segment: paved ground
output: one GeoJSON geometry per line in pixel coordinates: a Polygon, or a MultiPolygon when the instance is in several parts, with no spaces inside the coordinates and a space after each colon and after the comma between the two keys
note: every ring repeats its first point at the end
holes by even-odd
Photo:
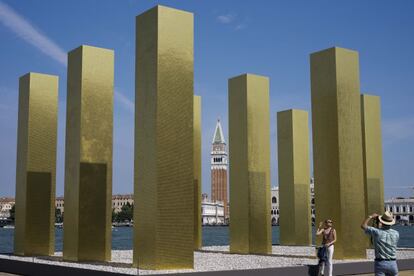
{"type": "MultiPolygon", "coordinates": [[[[403,271],[399,272],[399,276],[414,276],[414,270],[409,270],[411,271],[403,271]]],[[[4,273],[0,272],[0,276],[17,276],[19,275],[4,273]]],[[[374,276],[374,274],[358,274],[358,276],[374,276]]]]}
{"type": "MultiPolygon", "coordinates": [[[[411,271],[403,271],[399,272],[399,276],[414,276],[414,270],[409,270],[411,271]]],[[[361,274],[358,276],[374,276],[374,274],[361,274]]]]}
{"type": "MultiPolygon", "coordinates": [[[[176,274],[186,272],[192,273],[197,272],[203,272],[226,271],[229,275],[231,271],[238,270],[245,271],[261,269],[274,269],[279,270],[285,267],[292,267],[296,269],[302,267],[312,269],[317,263],[314,247],[306,246],[287,247],[285,246],[273,246],[271,255],[242,255],[229,253],[229,246],[211,246],[209,247],[204,247],[202,251],[196,251],[194,254],[194,269],[180,270],[166,270],[162,271],[140,270],[131,267],[132,259],[132,250],[112,250],[112,261],[109,263],[97,263],[89,262],[77,263],[62,261],[62,252],[56,252],[54,257],[24,257],[9,255],[0,255],[0,260],[23,261],[30,263],[55,265],[79,269],[87,269],[98,271],[114,272],[135,275],[170,273],[176,274]]],[[[372,269],[356,269],[354,264],[352,270],[346,269],[346,263],[351,262],[363,266],[372,263],[374,251],[370,249],[367,252],[367,258],[358,260],[334,260],[335,265],[338,265],[338,273],[367,272],[372,269]]],[[[402,261],[405,259],[414,259],[414,250],[400,248],[397,252],[398,259],[402,261]]],[[[400,276],[414,275],[414,271],[400,272],[400,276]]],[[[22,270],[2,270],[9,271],[23,273],[22,270]]],[[[412,269],[412,266],[406,266],[406,269],[412,269]]],[[[7,275],[1,272],[0,276],[7,275]]]]}

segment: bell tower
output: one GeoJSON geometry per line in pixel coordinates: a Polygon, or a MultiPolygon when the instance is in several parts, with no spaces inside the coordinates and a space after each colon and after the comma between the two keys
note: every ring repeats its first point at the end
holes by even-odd
{"type": "Polygon", "coordinates": [[[211,160],[211,199],[213,203],[219,201],[223,202],[224,208],[224,215],[226,219],[228,217],[227,206],[228,201],[227,192],[227,179],[228,159],[226,145],[221,124],[219,119],[218,119],[215,130],[212,143],[211,160]]]}

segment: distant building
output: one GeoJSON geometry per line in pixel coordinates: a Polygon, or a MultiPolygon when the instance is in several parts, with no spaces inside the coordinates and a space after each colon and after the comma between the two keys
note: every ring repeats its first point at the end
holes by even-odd
{"type": "MultiPolygon", "coordinates": [[[[226,225],[230,216],[229,209],[229,205],[219,200],[209,201],[207,193],[202,193],[202,204],[201,208],[202,218],[202,225],[226,225]],[[225,208],[227,208],[227,212],[225,212],[225,208]]],[[[414,224],[414,196],[408,198],[400,197],[392,198],[385,201],[385,210],[393,213],[398,224],[414,224]]],[[[279,205],[279,187],[273,187],[271,190],[271,219],[272,225],[278,225],[280,212],[279,205]]],[[[129,204],[134,204],[133,196],[131,193],[126,195],[112,195],[112,208],[116,213],[120,212],[123,206],[129,204]]],[[[11,209],[15,203],[14,198],[2,197],[4,198],[0,198],[0,221],[9,218],[11,209]]],[[[315,224],[314,183],[312,178],[310,183],[311,205],[311,211],[312,223],[315,224]]],[[[63,215],[64,211],[64,197],[56,197],[55,206],[63,215]]]]}
{"type": "Polygon", "coordinates": [[[208,194],[207,193],[203,193],[202,196],[202,202],[205,201],[209,200],[208,199],[208,194]]]}
{"type": "Polygon", "coordinates": [[[9,218],[10,214],[10,210],[11,210],[15,203],[15,202],[14,198],[2,197],[4,198],[0,198],[0,217],[1,219],[5,219],[9,218]]]}
{"type": "MultiPolygon", "coordinates": [[[[272,225],[278,225],[279,223],[279,217],[280,213],[279,204],[279,187],[274,186],[276,187],[272,187],[271,192],[271,221],[272,225]]],[[[314,185],[313,178],[311,178],[310,183],[311,206],[311,214],[312,224],[315,224],[315,207],[314,202],[315,204],[314,197],[314,185]]]]}
{"type": "Polygon", "coordinates": [[[133,194],[129,194],[125,195],[113,195],[112,198],[112,209],[113,209],[115,213],[119,213],[121,211],[122,207],[128,204],[128,203],[133,206],[134,202],[133,194]]]}
{"type": "MultiPolygon", "coordinates": [[[[112,198],[112,208],[116,214],[117,213],[120,212],[122,208],[122,206],[127,205],[128,202],[132,206],[134,202],[133,198],[133,194],[127,194],[125,195],[113,195],[112,198]]],[[[58,208],[63,215],[64,212],[64,197],[56,197],[55,206],[57,210],[58,208]]]]}
{"type": "Polygon", "coordinates": [[[228,195],[227,183],[228,161],[226,145],[220,120],[218,120],[216,126],[212,141],[211,162],[211,202],[221,202],[224,206],[224,216],[228,217],[228,195]]]}
{"type": "Polygon", "coordinates": [[[62,215],[64,212],[64,197],[60,196],[61,197],[56,197],[55,202],[55,208],[61,211],[60,212],[62,215]]]}
{"type": "Polygon", "coordinates": [[[201,213],[202,221],[202,225],[225,225],[226,223],[224,212],[224,206],[223,202],[217,201],[212,202],[208,200],[208,198],[207,194],[203,194],[202,198],[201,213]]]}
{"type": "Polygon", "coordinates": [[[402,224],[414,224],[414,197],[405,198],[401,197],[395,197],[397,198],[392,198],[385,201],[385,210],[393,213],[397,223],[402,224]]]}
{"type": "Polygon", "coordinates": [[[279,187],[275,187],[277,186],[271,188],[271,221],[272,225],[278,225],[279,223],[279,187]]]}

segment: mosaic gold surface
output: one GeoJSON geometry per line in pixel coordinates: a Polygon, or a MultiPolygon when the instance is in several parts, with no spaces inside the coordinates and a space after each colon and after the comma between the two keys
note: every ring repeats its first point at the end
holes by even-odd
{"type": "Polygon", "coordinates": [[[66,133],[65,198],[63,258],[67,260],[78,261],[90,260],[95,261],[109,261],[111,257],[111,222],[112,208],[111,204],[112,188],[113,101],[114,83],[114,54],[112,50],[83,45],[69,52],[68,59],[67,116],[66,133]]]}
{"type": "Polygon", "coordinates": [[[230,251],[234,253],[251,253],[266,254],[271,252],[270,194],[270,144],[269,91],[269,81],[267,77],[249,74],[246,74],[229,79],[229,140],[230,172],[230,251]]]}
{"type": "Polygon", "coordinates": [[[367,216],[373,213],[381,214],[384,210],[384,195],[383,172],[382,144],[381,121],[381,116],[380,97],[371,95],[361,95],[362,140],[363,142],[364,172],[366,215],[367,216]]]}
{"type": "Polygon", "coordinates": [[[17,152],[16,187],[16,212],[14,246],[14,253],[20,255],[54,255],[54,228],[56,167],[57,127],[58,105],[58,76],[35,73],[29,73],[19,78],[19,98],[17,152]]]}
{"type": "Polygon", "coordinates": [[[359,69],[358,52],[336,47],[311,54],[310,58],[311,66],[311,87],[314,169],[315,183],[315,197],[316,223],[329,218],[333,220],[337,233],[337,242],[335,246],[334,258],[341,259],[366,258],[364,233],[360,230],[360,225],[365,216],[362,141],[359,69]]]}
{"type": "Polygon", "coordinates": [[[194,96],[194,147],[194,249],[196,250],[201,249],[202,245],[202,236],[201,213],[201,207],[202,175],[202,150],[201,146],[202,142],[201,127],[201,110],[202,112],[201,103],[201,96],[194,96]]]}
{"type": "Polygon", "coordinates": [[[279,189],[279,205],[280,213],[279,217],[280,233],[280,245],[312,245],[310,193],[310,170],[308,113],[303,110],[287,110],[277,113],[277,133],[278,163],[279,189]]]}
{"type": "Polygon", "coordinates": [[[133,265],[145,269],[177,269],[192,268],[194,261],[194,197],[193,98],[194,94],[193,89],[193,14],[183,11],[161,6],[157,6],[136,17],[136,97],[135,132],[135,171],[134,198],[137,205],[134,214],[134,246],[133,265]]]}

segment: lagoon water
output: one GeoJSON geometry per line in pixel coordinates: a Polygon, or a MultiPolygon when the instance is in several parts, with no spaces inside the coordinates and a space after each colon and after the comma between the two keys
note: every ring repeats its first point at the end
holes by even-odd
{"type": "MultiPolygon", "coordinates": [[[[229,241],[229,227],[223,227],[219,226],[209,227],[203,227],[203,246],[222,245],[228,245],[229,241]]],[[[132,249],[133,228],[129,227],[118,227],[113,229],[112,234],[112,249],[117,250],[125,250],[132,249]]],[[[414,248],[414,226],[397,226],[393,227],[400,232],[400,240],[398,246],[401,247],[410,247],[414,248]]],[[[14,229],[0,228],[0,253],[11,253],[13,250],[13,241],[14,229]]],[[[56,251],[62,251],[63,229],[56,229],[56,251]]],[[[272,241],[274,245],[279,243],[279,226],[272,226],[272,241]]]]}

